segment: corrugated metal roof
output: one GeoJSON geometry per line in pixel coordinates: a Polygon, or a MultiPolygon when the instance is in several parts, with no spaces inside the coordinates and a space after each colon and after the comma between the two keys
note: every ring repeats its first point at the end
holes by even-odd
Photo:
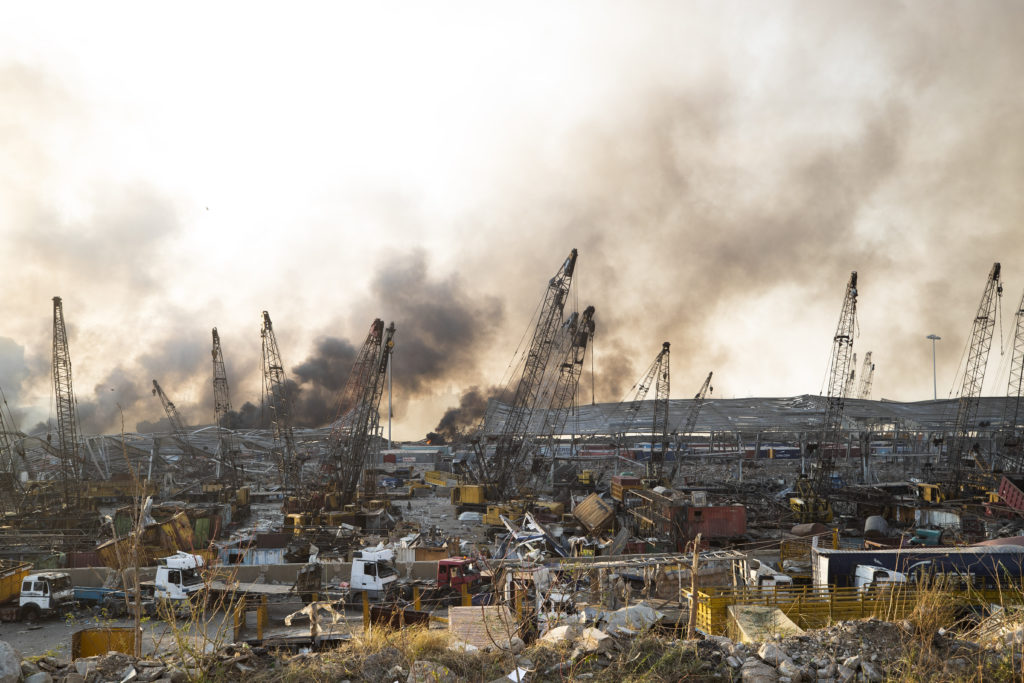
{"type": "MultiPolygon", "coordinates": [[[[706,399],[699,414],[695,431],[699,433],[720,432],[751,434],[769,432],[792,434],[819,430],[823,420],[825,397],[813,395],[803,395],[793,397],[718,399],[706,399]]],[[[958,401],[954,399],[933,401],[905,402],[878,400],[845,399],[844,428],[858,430],[866,427],[875,430],[884,425],[897,425],[903,429],[939,432],[950,429],[956,415],[958,401]]],[[[622,433],[628,426],[627,417],[631,402],[579,406],[566,422],[565,435],[602,436],[622,433]]],[[[982,430],[998,428],[1002,423],[1007,397],[984,397],[979,400],[977,423],[982,430]]],[[[500,433],[508,412],[508,406],[492,400],[488,408],[484,429],[485,435],[492,436],[500,433]]],[[[669,432],[682,427],[694,403],[693,399],[671,399],[669,403],[669,432]]],[[[642,434],[649,431],[653,420],[653,401],[642,402],[631,429],[632,433],[642,434]]],[[[530,416],[530,433],[538,433],[544,423],[544,412],[530,416]]]]}

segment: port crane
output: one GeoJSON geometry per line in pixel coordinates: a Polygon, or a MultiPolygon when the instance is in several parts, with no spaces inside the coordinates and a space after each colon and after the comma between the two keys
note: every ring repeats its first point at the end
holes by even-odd
{"type": "Polygon", "coordinates": [[[676,462],[671,473],[669,481],[674,483],[680,464],[680,452],[679,441],[680,437],[689,435],[694,432],[700,412],[708,394],[714,392],[711,383],[713,372],[709,372],[701,387],[694,397],[693,401],[684,423],[682,430],[675,430],[676,442],[675,454],[676,462]]]}
{"type": "Polygon", "coordinates": [[[1021,434],[1024,418],[1021,411],[1022,388],[1024,390],[1024,297],[1023,295],[1015,315],[1014,339],[1011,352],[1010,370],[1007,393],[1007,400],[1005,404],[1002,427],[1003,434],[1001,450],[1005,471],[1019,473],[1024,469],[1024,450],[1022,446],[1021,434]]]}
{"type": "Polygon", "coordinates": [[[156,379],[152,379],[152,394],[158,397],[166,415],[171,428],[171,433],[174,439],[182,449],[185,456],[182,460],[181,469],[197,474],[205,474],[203,464],[208,464],[211,458],[210,454],[193,445],[188,438],[188,431],[176,407],[163,390],[156,379]]]}
{"type": "Polygon", "coordinates": [[[669,367],[670,355],[670,342],[663,342],[662,348],[639,382],[633,387],[634,391],[631,399],[620,402],[616,409],[616,413],[625,406],[625,411],[621,431],[621,438],[617,440],[617,453],[620,442],[625,442],[628,434],[635,433],[634,424],[651,388],[655,388],[655,396],[649,433],[646,429],[641,431],[651,434],[651,458],[647,466],[647,478],[659,478],[668,442],[668,404],[670,373],[669,367]],[[655,455],[655,444],[659,442],[662,449],[659,457],[655,455]]]}
{"type": "Polygon", "coordinates": [[[232,409],[225,362],[218,330],[215,326],[212,330],[212,346],[211,350],[213,370],[212,375],[213,380],[214,416],[219,434],[219,449],[222,461],[230,468],[233,483],[236,487],[239,483],[239,477],[237,457],[239,450],[238,445],[228,423],[232,409]]]}
{"type": "Polygon", "coordinates": [[[872,360],[872,351],[868,351],[865,355],[860,376],[860,381],[857,392],[857,398],[865,400],[870,399],[872,389],[875,366],[872,360]]]}
{"type": "Polygon", "coordinates": [[[850,372],[844,390],[844,398],[854,398],[854,394],[856,387],[856,374],[857,356],[854,352],[852,359],[850,372]]]}
{"type": "Polygon", "coordinates": [[[262,350],[263,392],[266,404],[270,412],[279,466],[285,489],[293,488],[298,485],[301,468],[298,458],[292,424],[292,412],[283,363],[269,313],[264,310],[262,314],[263,324],[261,330],[262,350]]]}
{"type": "Polygon", "coordinates": [[[998,310],[998,305],[1003,290],[1000,278],[1001,265],[997,262],[991,266],[973,324],[956,414],[947,449],[949,477],[944,494],[946,499],[960,497],[967,483],[963,464],[966,456],[973,451],[976,464],[980,455],[978,444],[970,444],[976,426],[978,407],[998,310]]]}
{"type": "Polygon", "coordinates": [[[78,422],[77,405],[73,389],[71,360],[61,297],[55,296],[53,300],[53,323],[52,378],[56,405],[57,425],[57,450],[59,462],[59,479],[65,505],[69,508],[77,508],[80,501],[78,481],[81,477],[81,461],[78,450],[78,422]]]}
{"type": "Polygon", "coordinates": [[[588,306],[582,314],[572,313],[564,324],[567,346],[552,382],[551,398],[540,433],[548,438],[553,468],[555,456],[555,438],[562,435],[574,397],[575,398],[589,343],[593,338],[595,327],[593,318],[595,311],[594,306],[588,306]]]}
{"type": "Polygon", "coordinates": [[[480,484],[487,485],[498,497],[511,498],[517,494],[520,483],[521,468],[530,446],[529,432],[531,420],[535,412],[546,408],[541,398],[543,381],[556,346],[558,333],[563,321],[563,312],[571,285],[578,254],[577,249],[573,249],[548,284],[523,366],[522,372],[500,432],[495,439],[493,457],[486,458],[486,447],[478,450],[476,476],[480,484]]]}
{"type": "Polygon", "coordinates": [[[825,405],[824,417],[818,443],[810,447],[818,451],[810,477],[803,475],[797,480],[795,490],[796,495],[790,498],[790,506],[800,522],[832,522],[833,512],[830,499],[832,490],[832,479],[837,453],[842,447],[842,422],[845,403],[845,384],[850,371],[856,322],[857,290],[857,272],[853,271],[847,284],[831,351],[828,390],[825,405]]]}
{"type": "Polygon", "coordinates": [[[19,470],[16,463],[16,453],[12,436],[17,436],[14,420],[4,399],[0,408],[0,514],[17,512],[16,499],[23,496],[24,490],[19,477],[19,470]]]}
{"type": "Polygon", "coordinates": [[[327,462],[333,473],[334,485],[341,498],[341,505],[355,502],[360,478],[371,459],[379,425],[379,407],[394,346],[395,324],[391,323],[385,330],[383,320],[375,319],[347,379],[341,394],[338,416],[333,425],[328,447],[327,462]]]}

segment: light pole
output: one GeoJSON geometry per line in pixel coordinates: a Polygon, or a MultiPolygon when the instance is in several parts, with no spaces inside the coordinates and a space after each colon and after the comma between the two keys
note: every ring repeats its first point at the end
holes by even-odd
{"type": "Polygon", "coordinates": [[[937,400],[937,390],[936,367],[935,342],[942,338],[934,334],[929,334],[926,338],[932,340],[933,350],[933,400],[937,400]]]}

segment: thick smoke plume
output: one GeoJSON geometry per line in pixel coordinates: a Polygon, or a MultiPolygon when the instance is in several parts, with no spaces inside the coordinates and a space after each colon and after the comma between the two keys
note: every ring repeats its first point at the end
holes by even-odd
{"type": "MultiPolygon", "coordinates": [[[[875,352],[875,396],[911,401],[931,396],[930,334],[939,333],[939,386],[960,356],[986,274],[993,261],[1002,260],[1009,309],[1020,297],[1024,267],[1024,90],[1016,86],[1024,59],[1024,5],[1010,2],[891,3],[866,1],[694,7],[690,4],[604,7],[550,30],[559,45],[572,34],[571,47],[538,61],[537,74],[553,78],[551,90],[527,90],[509,74],[511,118],[487,123],[502,133],[465,156],[466,174],[421,187],[398,174],[359,194],[384,197],[381,207],[359,204],[372,228],[339,268],[328,231],[303,237],[328,257],[277,235],[246,252],[228,238],[200,240],[180,201],[142,180],[112,178],[66,161],[89,158],[90,111],[54,74],[19,64],[0,64],[0,88],[9,104],[0,114],[0,174],[5,245],[18,263],[0,273],[4,291],[19,293],[6,302],[4,335],[15,344],[0,343],[0,382],[9,397],[44,407],[48,396],[49,297],[64,293],[75,366],[90,378],[76,381],[84,430],[116,431],[122,410],[129,424],[163,417],[147,386],[156,377],[191,423],[211,421],[208,326],[287,304],[309,322],[301,337],[282,341],[297,426],[328,423],[365,327],[375,316],[397,325],[394,371],[397,416],[440,395],[466,395],[439,422],[437,432],[454,436],[468,429],[507,361],[544,285],[571,247],[581,250],[571,307],[597,306],[595,400],[620,401],[666,340],[672,343],[672,395],[691,397],[708,371],[715,370],[717,396],[818,392],[845,282],[853,269],[860,273],[860,332],[854,350],[875,352]],[[240,279],[255,259],[292,250],[302,259],[275,264],[261,281],[231,288],[221,269],[236,261],[240,279]],[[351,294],[332,321],[315,317],[334,302],[339,269],[351,294]],[[304,278],[310,262],[329,263],[317,277],[304,278]],[[396,255],[394,244],[424,245],[396,255]],[[574,65],[561,76],[552,64],[574,65]],[[90,301],[91,321],[79,315],[90,301]]],[[[253,328],[246,346],[226,350],[239,427],[259,424],[259,352],[253,328]]],[[[295,222],[316,225],[338,207],[322,203],[295,222]]],[[[1004,391],[1006,378],[992,374],[985,393],[1004,391]]],[[[452,147],[475,147],[457,136],[452,147]]]]}
{"type": "Polygon", "coordinates": [[[445,442],[456,442],[472,434],[480,424],[485,416],[488,403],[491,399],[500,399],[507,398],[506,393],[500,387],[493,387],[483,390],[477,386],[472,386],[460,398],[459,405],[447,409],[435,429],[434,434],[438,435],[445,442]]]}

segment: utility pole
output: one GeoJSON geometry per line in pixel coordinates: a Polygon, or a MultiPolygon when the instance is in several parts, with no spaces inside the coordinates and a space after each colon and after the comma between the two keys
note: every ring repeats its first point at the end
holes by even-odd
{"type": "Polygon", "coordinates": [[[934,334],[929,334],[926,338],[932,340],[933,350],[933,400],[937,400],[937,390],[936,367],[936,361],[935,342],[942,338],[934,334]]]}
{"type": "Polygon", "coordinates": [[[392,447],[392,383],[393,375],[392,362],[389,356],[387,369],[388,369],[388,447],[389,451],[392,447]]]}

